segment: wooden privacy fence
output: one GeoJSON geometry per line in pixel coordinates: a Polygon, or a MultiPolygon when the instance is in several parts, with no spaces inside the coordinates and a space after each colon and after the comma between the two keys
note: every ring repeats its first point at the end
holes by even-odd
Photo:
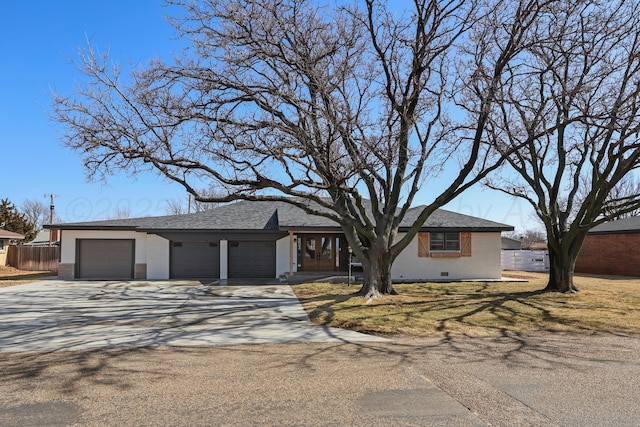
{"type": "Polygon", "coordinates": [[[15,268],[28,271],[48,271],[57,272],[60,252],[60,248],[56,246],[51,247],[33,246],[9,246],[8,248],[6,264],[15,268]]]}

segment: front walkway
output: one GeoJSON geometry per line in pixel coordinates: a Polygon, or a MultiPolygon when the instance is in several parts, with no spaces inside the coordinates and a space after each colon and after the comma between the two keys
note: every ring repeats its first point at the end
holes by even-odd
{"type": "Polygon", "coordinates": [[[189,346],[303,342],[341,342],[384,341],[380,338],[342,329],[323,327],[312,324],[288,285],[235,286],[209,286],[193,281],[145,281],[139,282],[61,281],[55,280],[10,287],[0,289],[0,352],[70,350],[120,347],[189,346]]]}

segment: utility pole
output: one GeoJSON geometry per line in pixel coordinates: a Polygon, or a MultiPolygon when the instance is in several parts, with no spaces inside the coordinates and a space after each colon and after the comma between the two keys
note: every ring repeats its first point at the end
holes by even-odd
{"type": "MultiPolygon", "coordinates": [[[[44,197],[49,197],[50,199],[50,212],[49,225],[51,226],[53,223],[53,221],[55,206],[54,200],[56,196],[55,194],[45,194],[44,197]]],[[[51,228],[49,230],[49,247],[53,246],[52,245],[53,232],[51,228]]]]}

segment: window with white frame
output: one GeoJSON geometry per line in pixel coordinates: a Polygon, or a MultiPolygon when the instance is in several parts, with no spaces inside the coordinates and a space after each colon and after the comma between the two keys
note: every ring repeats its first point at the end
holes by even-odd
{"type": "Polygon", "coordinates": [[[431,251],[451,251],[460,252],[460,233],[456,232],[432,232],[429,234],[430,238],[430,244],[429,246],[431,251]]]}

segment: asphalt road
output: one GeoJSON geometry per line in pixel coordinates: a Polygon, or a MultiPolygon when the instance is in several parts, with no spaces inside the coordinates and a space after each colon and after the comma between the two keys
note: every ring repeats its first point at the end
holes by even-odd
{"type": "Polygon", "coordinates": [[[549,334],[529,337],[459,338],[419,340],[397,340],[393,342],[261,344],[225,346],[126,348],[68,351],[0,353],[0,426],[65,425],[153,426],[162,425],[327,425],[554,426],[640,426],[640,337],[549,334]]]}

